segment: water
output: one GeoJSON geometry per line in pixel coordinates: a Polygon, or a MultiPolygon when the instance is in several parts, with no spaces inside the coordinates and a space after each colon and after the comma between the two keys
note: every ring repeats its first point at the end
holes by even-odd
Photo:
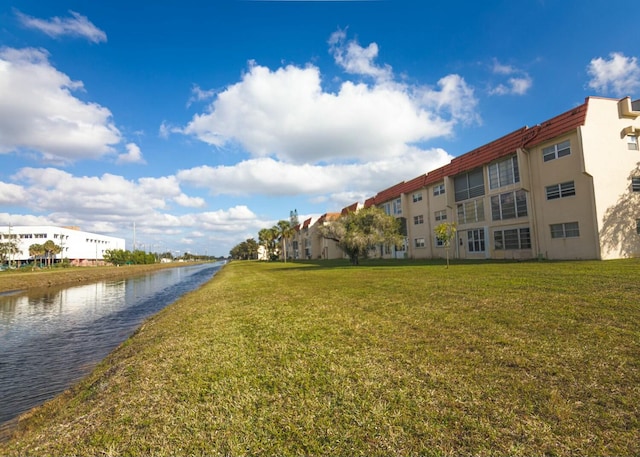
{"type": "Polygon", "coordinates": [[[20,293],[0,295],[0,424],[14,419],[20,414],[55,396],[86,375],[101,360],[136,330],[143,321],[180,297],[187,292],[193,290],[208,280],[223,266],[222,262],[164,269],[138,277],[114,281],[104,281],[92,284],[65,288],[51,288],[20,293]]]}

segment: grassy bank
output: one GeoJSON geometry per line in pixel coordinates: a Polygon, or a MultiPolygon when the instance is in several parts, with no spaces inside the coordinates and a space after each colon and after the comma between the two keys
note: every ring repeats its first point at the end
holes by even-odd
{"type": "Polygon", "coordinates": [[[310,263],[267,264],[237,261],[226,266],[212,281],[156,315],[77,387],[24,417],[13,440],[0,444],[0,454],[72,455],[318,455],[636,455],[640,453],[640,261],[601,262],[464,264],[445,269],[441,264],[413,263],[367,264],[357,268],[334,264],[310,263]]]}
{"type": "Polygon", "coordinates": [[[130,265],[118,267],[114,266],[80,267],[74,267],[64,268],[60,267],[31,270],[27,269],[19,270],[0,271],[0,293],[8,291],[69,285],[104,280],[121,279],[160,269],[186,265],[185,263],[173,262],[142,265],[130,265]]]}

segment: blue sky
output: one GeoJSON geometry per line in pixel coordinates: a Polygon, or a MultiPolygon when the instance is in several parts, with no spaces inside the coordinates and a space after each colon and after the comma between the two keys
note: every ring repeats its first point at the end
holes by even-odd
{"type": "Polygon", "coordinates": [[[638,8],[636,0],[529,0],[436,2],[391,0],[367,1],[112,1],[107,2],[22,0],[0,5],[0,225],[74,225],[86,230],[125,238],[131,250],[135,222],[137,247],[155,251],[170,251],[227,255],[230,248],[297,210],[301,219],[335,211],[444,164],[453,158],[525,125],[534,125],[582,103],[587,96],[640,98],[640,32],[632,18],[638,8]]]}

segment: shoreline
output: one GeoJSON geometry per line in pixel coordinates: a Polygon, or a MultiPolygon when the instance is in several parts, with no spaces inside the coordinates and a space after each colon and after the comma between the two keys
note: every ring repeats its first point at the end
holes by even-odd
{"type": "Polygon", "coordinates": [[[118,266],[96,266],[43,269],[32,271],[0,272],[0,295],[18,293],[30,289],[80,284],[97,281],[121,279],[162,269],[180,267],[198,263],[196,262],[173,262],[164,263],[118,266]]]}

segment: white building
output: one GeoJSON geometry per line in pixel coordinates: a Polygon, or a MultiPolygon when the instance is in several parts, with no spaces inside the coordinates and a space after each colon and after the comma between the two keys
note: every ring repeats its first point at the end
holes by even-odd
{"type": "Polygon", "coordinates": [[[13,262],[28,262],[34,260],[29,253],[30,246],[34,244],[44,245],[47,241],[51,241],[61,248],[61,252],[55,256],[56,263],[66,258],[74,265],[93,265],[103,263],[104,253],[108,250],[125,250],[125,239],[81,231],[76,227],[36,226],[0,226],[0,244],[13,240],[17,243],[18,252],[10,257],[13,262]]]}

